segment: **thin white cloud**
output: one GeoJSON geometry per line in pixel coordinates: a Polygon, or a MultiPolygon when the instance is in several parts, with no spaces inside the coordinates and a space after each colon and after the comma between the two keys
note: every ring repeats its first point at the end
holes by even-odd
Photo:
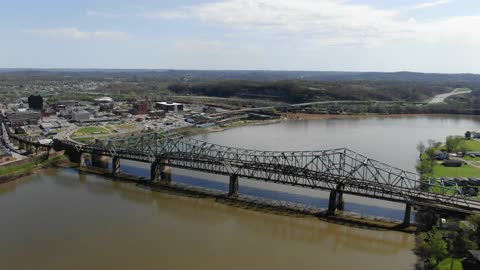
{"type": "Polygon", "coordinates": [[[86,13],[87,16],[93,17],[112,18],[118,18],[127,17],[128,15],[129,14],[124,14],[111,12],[101,11],[92,10],[88,10],[86,13]]]}
{"type": "MultiPolygon", "coordinates": [[[[214,2],[143,14],[144,17],[166,19],[190,18],[197,19],[209,24],[222,26],[245,33],[259,33],[264,37],[280,39],[298,39],[325,45],[334,45],[341,44],[371,46],[377,46],[389,41],[400,40],[412,40],[428,42],[466,42],[480,44],[480,36],[475,32],[480,26],[480,16],[462,17],[450,17],[428,21],[417,21],[413,19],[402,19],[402,9],[395,10],[379,9],[366,5],[354,4],[341,0],[297,0],[293,1],[275,0],[224,0],[222,1],[214,2]]],[[[440,0],[416,5],[416,9],[426,8],[448,3],[448,0],[440,0]]]]}
{"type": "Polygon", "coordinates": [[[438,6],[448,4],[452,2],[452,0],[437,0],[435,1],[427,2],[418,4],[411,7],[411,9],[415,10],[432,8],[438,6]]]}
{"type": "Polygon", "coordinates": [[[119,31],[82,31],[77,28],[53,28],[49,29],[36,29],[24,30],[23,32],[32,34],[40,36],[56,38],[69,39],[77,40],[88,39],[124,39],[129,37],[128,33],[119,31]]]}
{"type": "Polygon", "coordinates": [[[190,9],[186,8],[180,8],[182,9],[174,10],[155,11],[153,12],[143,12],[135,14],[135,16],[156,19],[154,18],[167,19],[184,19],[189,17],[190,9]]]}
{"type": "Polygon", "coordinates": [[[187,39],[183,39],[181,40],[176,40],[173,44],[175,51],[183,55],[196,56],[200,55],[205,56],[224,54],[226,52],[225,43],[221,41],[215,40],[209,40],[187,39]]]}

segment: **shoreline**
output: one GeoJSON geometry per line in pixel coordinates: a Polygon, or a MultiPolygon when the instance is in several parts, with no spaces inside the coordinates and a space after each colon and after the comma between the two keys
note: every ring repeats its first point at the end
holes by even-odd
{"type": "Polygon", "coordinates": [[[217,132],[221,132],[232,129],[243,127],[268,125],[278,123],[284,121],[284,119],[274,119],[276,120],[254,121],[244,121],[240,123],[237,122],[227,126],[221,127],[218,126],[205,128],[191,127],[173,129],[173,131],[177,132],[181,135],[188,136],[193,136],[211,133],[217,132]]]}
{"type": "MultiPolygon", "coordinates": [[[[28,161],[24,164],[30,164],[34,167],[25,169],[19,169],[16,171],[2,175],[0,175],[0,185],[10,182],[15,181],[19,179],[33,174],[49,168],[55,167],[61,164],[66,162],[66,156],[62,153],[54,153],[47,158],[49,159],[44,159],[37,163],[36,158],[42,158],[45,156],[30,157],[28,161]]],[[[13,167],[15,166],[10,166],[13,167]]],[[[9,167],[4,167],[7,168],[9,167]]]]}
{"type": "Polygon", "coordinates": [[[320,114],[298,113],[281,113],[282,117],[287,120],[317,120],[340,119],[354,119],[377,118],[388,118],[411,117],[447,117],[445,116],[452,117],[480,117],[476,115],[460,114],[372,114],[320,114]]]}

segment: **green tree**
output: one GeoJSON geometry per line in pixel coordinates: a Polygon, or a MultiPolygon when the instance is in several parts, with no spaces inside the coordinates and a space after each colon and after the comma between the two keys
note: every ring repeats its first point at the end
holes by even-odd
{"type": "Polygon", "coordinates": [[[436,265],[442,260],[447,257],[448,253],[447,242],[443,238],[443,234],[439,231],[435,229],[428,233],[425,233],[423,241],[419,246],[419,252],[426,258],[435,265],[436,265]]]}
{"type": "Polygon", "coordinates": [[[465,149],[464,137],[454,136],[448,136],[446,140],[446,143],[447,151],[451,153],[451,152],[464,151],[465,149]]]}
{"type": "Polygon", "coordinates": [[[418,163],[416,167],[417,171],[421,174],[429,174],[433,172],[434,162],[435,164],[434,155],[435,157],[435,152],[434,148],[427,148],[420,157],[420,161],[418,163]]]}
{"type": "Polygon", "coordinates": [[[416,168],[418,173],[422,175],[427,174],[429,174],[433,172],[433,165],[432,160],[428,159],[423,159],[419,161],[418,162],[416,168]]]}
{"type": "Polygon", "coordinates": [[[471,223],[473,225],[475,234],[475,240],[480,246],[480,214],[476,214],[468,217],[467,221],[471,223]]]}
{"type": "Polygon", "coordinates": [[[450,242],[449,248],[450,254],[453,254],[457,256],[462,257],[467,251],[468,250],[474,250],[478,248],[477,244],[472,239],[473,231],[472,231],[468,229],[458,229],[460,230],[451,232],[448,238],[451,239],[450,242]]]}
{"type": "Polygon", "coordinates": [[[469,140],[471,139],[471,135],[472,135],[470,131],[468,131],[465,133],[465,137],[468,141],[469,140]]]}

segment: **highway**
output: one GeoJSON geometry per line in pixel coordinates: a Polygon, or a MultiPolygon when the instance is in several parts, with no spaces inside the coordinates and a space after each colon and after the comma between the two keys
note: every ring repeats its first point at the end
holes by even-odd
{"type": "Polygon", "coordinates": [[[458,88],[453,91],[449,93],[441,94],[438,95],[433,98],[429,103],[430,104],[437,104],[445,102],[445,100],[449,97],[453,96],[458,95],[468,94],[472,92],[472,90],[465,88],[458,88]]]}

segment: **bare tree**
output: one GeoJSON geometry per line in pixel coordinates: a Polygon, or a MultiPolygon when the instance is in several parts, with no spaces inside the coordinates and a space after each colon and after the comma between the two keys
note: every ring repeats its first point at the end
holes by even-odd
{"type": "Polygon", "coordinates": [[[416,148],[419,152],[419,157],[421,161],[422,158],[422,154],[425,152],[426,148],[426,147],[423,142],[419,142],[416,148]]]}

